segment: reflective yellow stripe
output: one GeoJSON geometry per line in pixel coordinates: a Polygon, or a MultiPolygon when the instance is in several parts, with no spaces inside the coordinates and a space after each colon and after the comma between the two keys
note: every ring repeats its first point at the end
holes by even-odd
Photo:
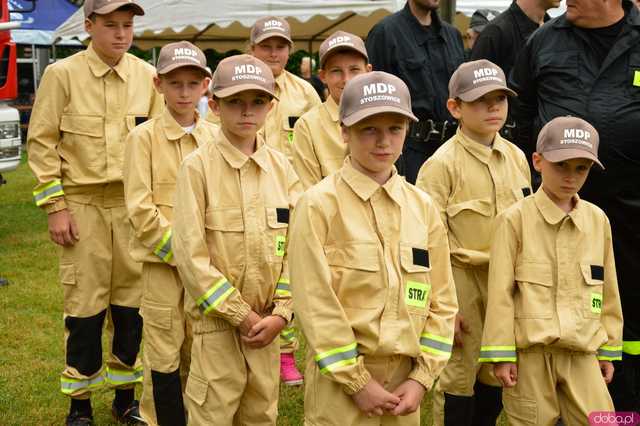
{"type": "Polygon", "coordinates": [[[60,180],[56,179],[44,185],[38,185],[33,192],[34,201],[38,207],[48,202],[51,198],[64,195],[63,187],[60,180]]]}
{"type": "Polygon", "coordinates": [[[640,355],[640,341],[623,341],[623,352],[630,355],[640,355]]]}
{"type": "Polygon", "coordinates": [[[141,365],[133,370],[120,370],[114,369],[107,367],[105,375],[106,380],[109,384],[113,385],[117,385],[138,383],[142,383],[143,377],[143,369],[141,365]]]}
{"type": "Polygon", "coordinates": [[[479,362],[517,362],[516,346],[482,346],[480,351],[480,355],[479,362]]]}
{"type": "Polygon", "coordinates": [[[290,288],[289,281],[288,279],[281,278],[278,282],[277,284],[275,293],[278,295],[283,296],[290,296],[291,294],[290,288]]]}
{"type": "Polygon", "coordinates": [[[287,327],[282,330],[280,334],[280,338],[285,341],[288,342],[295,340],[295,329],[291,327],[287,327]]]}
{"type": "Polygon", "coordinates": [[[160,242],[156,246],[153,253],[159,257],[165,262],[169,262],[173,256],[172,248],[171,244],[172,236],[172,229],[168,229],[164,234],[160,242]]]}
{"type": "Polygon", "coordinates": [[[66,395],[72,394],[80,390],[84,390],[95,389],[103,385],[105,381],[104,376],[100,375],[92,379],[74,379],[66,377],[61,377],[61,392],[66,395]]]}
{"type": "Polygon", "coordinates": [[[314,358],[320,369],[320,372],[324,374],[333,371],[342,366],[355,364],[357,361],[358,352],[357,351],[357,343],[354,343],[327,351],[317,355],[314,358]]]}
{"type": "Polygon", "coordinates": [[[598,360],[602,360],[615,361],[622,359],[622,352],[623,346],[612,346],[604,345],[599,348],[597,352],[597,356],[598,360]]]}
{"type": "Polygon", "coordinates": [[[236,289],[224,278],[222,278],[202,296],[195,302],[203,312],[205,314],[207,314],[218,306],[229,297],[229,296],[236,289]]]}
{"type": "Polygon", "coordinates": [[[447,339],[443,337],[427,333],[421,335],[420,340],[420,345],[423,352],[431,353],[437,355],[443,355],[449,358],[451,354],[453,345],[453,339],[447,339]]]}

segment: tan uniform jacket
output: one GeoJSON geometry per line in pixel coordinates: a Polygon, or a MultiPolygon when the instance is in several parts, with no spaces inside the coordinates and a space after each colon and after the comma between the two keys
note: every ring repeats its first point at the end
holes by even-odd
{"type": "Polygon", "coordinates": [[[153,87],[154,67],[127,53],[113,69],[100,59],[90,43],[88,49],[47,67],[38,90],[30,121],[28,141],[29,164],[37,180],[34,195],[35,203],[49,212],[65,209],[64,195],[90,190],[92,186],[121,181],[124,157],[125,137],[136,125],[151,117],[159,115],[164,107],[162,96],[157,93],[153,87]]]}
{"type": "Polygon", "coordinates": [[[305,189],[311,187],[330,174],[341,168],[347,153],[347,146],[342,137],[339,115],[339,107],[330,96],[327,101],[304,114],[295,124],[293,142],[294,149],[293,154],[293,165],[305,189]]]}
{"type": "Polygon", "coordinates": [[[516,361],[516,350],[525,349],[535,345],[544,345],[574,351],[598,353],[598,359],[613,360],[622,359],[622,315],[615,268],[609,220],[601,209],[576,197],[577,205],[568,215],[555,205],[541,188],[535,194],[517,203],[497,218],[496,230],[491,249],[491,260],[489,272],[489,296],[480,359],[484,362],[516,361]]]}
{"type": "Polygon", "coordinates": [[[134,231],[130,243],[130,249],[133,259],[139,262],[165,262],[175,265],[171,246],[173,205],[178,169],[184,158],[197,148],[212,140],[216,126],[202,119],[198,119],[195,128],[188,134],[174,119],[167,108],[162,115],[135,128],[128,136],[126,142],[124,177],[126,206],[134,231]]]}
{"type": "Polygon", "coordinates": [[[199,333],[219,329],[218,323],[213,317],[221,318],[235,326],[243,322],[251,309],[258,313],[279,315],[289,321],[291,317],[291,297],[285,249],[290,212],[302,190],[299,181],[286,157],[268,146],[259,138],[256,152],[249,158],[228,142],[222,131],[218,129],[212,142],[198,149],[185,159],[178,175],[174,208],[174,224],[173,243],[177,267],[186,289],[203,315],[195,315],[198,319],[194,325],[194,332],[199,333]]]}
{"type": "Polygon", "coordinates": [[[276,79],[276,95],[279,100],[274,102],[274,106],[268,114],[262,132],[265,140],[268,145],[285,154],[291,162],[293,155],[293,128],[296,120],[312,108],[322,103],[315,89],[306,81],[285,70],[276,79]]]}
{"type": "Polygon", "coordinates": [[[458,266],[473,265],[487,265],[489,261],[489,250],[495,216],[517,201],[532,193],[529,166],[522,151],[514,145],[497,134],[492,147],[487,147],[468,138],[459,128],[457,133],[435,152],[420,169],[416,184],[433,198],[439,208],[442,219],[447,229],[453,264],[458,266]]]}
{"type": "Polygon", "coordinates": [[[405,356],[416,359],[410,377],[429,389],[449,359],[452,347],[454,319],[457,309],[455,290],[452,279],[446,233],[433,202],[425,193],[406,183],[403,177],[395,174],[383,187],[353,168],[348,156],[342,168],[305,193],[296,207],[291,232],[289,248],[296,316],[307,339],[307,344],[321,372],[344,386],[349,395],[358,391],[371,379],[361,356],[405,356]]]}

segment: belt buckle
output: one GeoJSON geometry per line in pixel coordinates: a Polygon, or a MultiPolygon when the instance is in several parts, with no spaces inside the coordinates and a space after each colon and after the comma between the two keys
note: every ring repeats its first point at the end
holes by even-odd
{"type": "Polygon", "coordinates": [[[436,127],[436,123],[431,119],[429,119],[425,122],[430,125],[430,129],[428,134],[426,138],[423,140],[428,141],[429,141],[433,138],[435,139],[440,134],[441,138],[442,136],[436,127]]]}

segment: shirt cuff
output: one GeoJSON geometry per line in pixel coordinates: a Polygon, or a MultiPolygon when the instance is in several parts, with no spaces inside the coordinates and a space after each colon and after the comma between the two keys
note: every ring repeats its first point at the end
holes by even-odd
{"type": "Polygon", "coordinates": [[[372,378],[371,374],[362,366],[363,373],[355,378],[355,380],[349,382],[343,385],[343,389],[346,394],[350,396],[358,392],[363,389],[366,385],[372,378]]]}
{"type": "Polygon", "coordinates": [[[416,365],[409,375],[408,378],[413,380],[419,383],[424,387],[427,392],[430,390],[434,383],[434,379],[422,366],[416,365]]]}
{"type": "Polygon", "coordinates": [[[293,315],[293,313],[291,309],[281,305],[276,305],[272,311],[272,315],[274,315],[282,317],[287,323],[287,324],[291,322],[293,315]]]}
{"type": "Polygon", "coordinates": [[[59,197],[52,200],[48,203],[43,205],[42,207],[47,214],[51,214],[68,208],[65,200],[64,197],[59,197]]]}
{"type": "Polygon", "coordinates": [[[247,303],[243,301],[239,306],[235,313],[227,319],[234,327],[237,327],[245,321],[251,311],[250,307],[247,303]]]}

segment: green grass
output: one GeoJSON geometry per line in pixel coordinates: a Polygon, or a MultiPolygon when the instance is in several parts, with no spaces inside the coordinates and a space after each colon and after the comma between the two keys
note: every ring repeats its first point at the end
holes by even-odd
{"type": "MultiPolygon", "coordinates": [[[[57,261],[58,249],[49,241],[45,214],[34,206],[30,195],[35,182],[24,159],[18,170],[4,175],[9,184],[0,187],[0,275],[10,280],[11,284],[7,287],[0,287],[0,425],[62,425],[68,409],[68,399],[59,392],[59,375],[64,363],[62,308],[62,290],[59,283],[57,261]]],[[[303,416],[303,393],[301,387],[291,388],[281,388],[279,425],[288,426],[301,425],[303,416]]],[[[99,425],[111,425],[110,408],[112,392],[105,390],[94,394],[92,399],[95,423],[99,425]]],[[[430,396],[427,395],[422,405],[422,425],[431,425],[430,406],[430,396]]]]}

